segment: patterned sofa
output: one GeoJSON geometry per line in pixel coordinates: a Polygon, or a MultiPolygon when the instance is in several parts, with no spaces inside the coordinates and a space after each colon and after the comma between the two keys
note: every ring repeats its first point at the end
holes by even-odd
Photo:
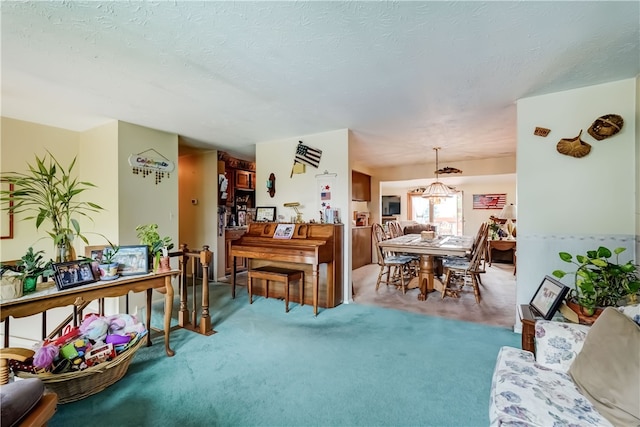
{"type": "Polygon", "coordinates": [[[502,347],[498,355],[492,382],[489,410],[491,426],[599,426],[640,426],[640,308],[640,304],[617,309],[607,308],[591,328],[587,326],[561,322],[540,320],[536,322],[536,356],[530,352],[510,347],[502,347]]]}

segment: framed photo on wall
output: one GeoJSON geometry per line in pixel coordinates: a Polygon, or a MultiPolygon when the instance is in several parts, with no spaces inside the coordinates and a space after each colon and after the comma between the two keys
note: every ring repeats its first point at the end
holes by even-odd
{"type": "Polygon", "coordinates": [[[546,320],[550,320],[558,309],[565,297],[569,289],[569,288],[562,283],[549,276],[545,276],[533,297],[530,303],[531,308],[546,320]]]}

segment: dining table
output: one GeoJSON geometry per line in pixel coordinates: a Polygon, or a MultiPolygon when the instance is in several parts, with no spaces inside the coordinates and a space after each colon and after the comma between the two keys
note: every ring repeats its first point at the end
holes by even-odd
{"type": "Polygon", "coordinates": [[[420,293],[417,299],[423,301],[427,299],[427,294],[434,291],[434,258],[438,256],[464,256],[470,252],[472,248],[474,240],[473,236],[440,235],[430,239],[423,239],[422,234],[407,234],[379,242],[378,245],[385,251],[397,253],[414,254],[420,256],[419,282],[420,293]]]}

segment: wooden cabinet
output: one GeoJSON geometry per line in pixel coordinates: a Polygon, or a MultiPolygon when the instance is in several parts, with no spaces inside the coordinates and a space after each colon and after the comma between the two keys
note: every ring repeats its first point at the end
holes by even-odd
{"type": "Polygon", "coordinates": [[[352,228],[352,269],[356,269],[372,262],[372,226],[360,226],[352,228]]]}
{"type": "Polygon", "coordinates": [[[352,171],[352,201],[371,201],[371,178],[370,176],[356,171],[352,171]]]}
{"type": "Polygon", "coordinates": [[[238,189],[255,189],[255,173],[253,172],[242,170],[235,170],[235,187],[238,189]]]}
{"type": "Polygon", "coordinates": [[[520,311],[519,313],[522,324],[522,328],[521,347],[524,350],[529,351],[535,354],[535,326],[536,318],[528,304],[521,304],[520,307],[520,311]]]}
{"type": "MultiPolygon", "coordinates": [[[[231,274],[233,270],[233,258],[231,254],[231,242],[240,238],[246,233],[246,229],[234,229],[230,230],[226,230],[225,235],[225,274],[231,274]]],[[[237,271],[243,271],[247,269],[248,264],[246,258],[238,257],[236,260],[236,267],[237,271]]]]}

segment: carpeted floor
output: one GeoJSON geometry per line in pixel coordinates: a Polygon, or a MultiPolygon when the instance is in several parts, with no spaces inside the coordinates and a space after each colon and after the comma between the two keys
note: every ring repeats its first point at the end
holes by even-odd
{"type": "MultiPolygon", "coordinates": [[[[249,306],[245,291],[232,301],[228,284],[211,284],[211,313],[216,334],[206,337],[179,328],[171,334],[171,344],[177,355],[166,358],[161,335],[153,334],[153,347],[142,347],[135,356],[124,378],[100,393],[74,403],[60,405],[50,426],[352,426],[487,426],[488,420],[489,389],[496,355],[502,345],[519,346],[520,336],[504,328],[361,304],[342,305],[313,317],[312,307],[293,304],[290,313],[285,314],[282,300],[258,298],[249,306]]],[[[162,307],[154,305],[153,326],[162,325],[162,307]]]]}

